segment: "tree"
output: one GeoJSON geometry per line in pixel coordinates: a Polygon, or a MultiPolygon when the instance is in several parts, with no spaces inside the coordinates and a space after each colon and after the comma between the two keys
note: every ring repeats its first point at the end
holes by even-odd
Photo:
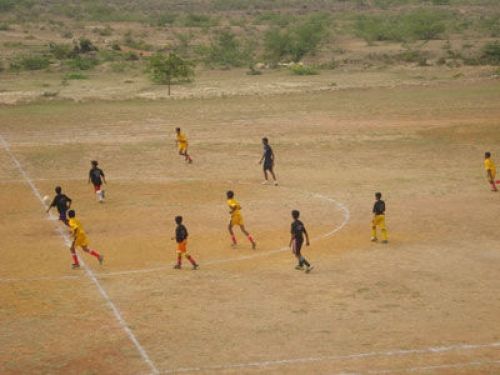
{"type": "Polygon", "coordinates": [[[149,59],[148,70],[150,72],[151,78],[155,83],[168,85],[168,94],[170,97],[171,90],[170,88],[173,81],[177,79],[180,80],[189,81],[194,75],[193,63],[182,58],[173,53],[171,53],[167,56],[162,53],[157,53],[149,59]]]}

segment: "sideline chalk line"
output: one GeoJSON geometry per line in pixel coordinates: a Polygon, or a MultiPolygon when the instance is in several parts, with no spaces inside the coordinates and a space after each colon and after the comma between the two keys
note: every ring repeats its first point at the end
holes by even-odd
{"type": "MultiPolygon", "coordinates": [[[[112,312],[119,324],[119,325],[125,332],[140,354],[143,360],[149,367],[153,374],[158,374],[159,372],[155,365],[149,357],[147,353],[133,333],[124,319],[121,313],[97,279],[94,273],[86,264],[83,260],[79,257],[86,274],[94,284],[112,312]]],[[[30,178],[20,163],[11,150],[9,145],[2,135],[0,133],[0,143],[8,155],[31,189],[36,198],[39,200],[43,207],[47,208],[39,191],[30,178]]],[[[70,246],[72,242],[69,237],[60,226],[56,225],[56,229],[58,233],[64,241],[67,246],[70,246]]]]}
{"type": "MultiPolygon", "coordinates": [[[[500,348],[500,342],[485,344],[458,344],[447,346],[430,347],[418,349],[397,349],[386,351],[371,352],[337,356],[310,357],[289,359],[272,360],[257,362],[242,363],[223,365],[217,365],[202,367],[171,369],[162,371],[162,374],[181,373],[190,373],[206,371],[226,370],[250,368],[262,368],[274,366],[330,361],[330,362],[346,360],[353,360],[376,357],[382,357],[405,356],[416,354],[436,354],[454,351],[483,349],[486,348],[500,348]]],[[[393,370],[397,372],[402,370],[393,370]]],[[[425,366],[430,368],[431,366],[425,366]]]]}

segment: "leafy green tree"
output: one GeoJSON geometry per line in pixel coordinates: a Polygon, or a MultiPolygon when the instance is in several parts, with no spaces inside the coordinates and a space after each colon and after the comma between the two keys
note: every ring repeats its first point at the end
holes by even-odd
{"type": "Polygon", "coordinates": [[[155,83],[168,85],[168,94],[170,97],[171,89],[171,85],[174,80],[185,81],[189,81],[194,75],[194,65],[193,63],[182,58],[171,52],[168,56],[162,53],[157,53],[149,59],[148,68],[151,78],[155,83]]]}

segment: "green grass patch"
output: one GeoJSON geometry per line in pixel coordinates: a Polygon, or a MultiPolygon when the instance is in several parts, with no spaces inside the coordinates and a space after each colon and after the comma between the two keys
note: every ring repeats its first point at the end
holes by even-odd
{"type": "Polygon", "coordinates": [[[67,72],[69,73],[65,74],[64,79],[69,80],[84,80],[88,79],[88,76],[81,72],[67,72]]]}

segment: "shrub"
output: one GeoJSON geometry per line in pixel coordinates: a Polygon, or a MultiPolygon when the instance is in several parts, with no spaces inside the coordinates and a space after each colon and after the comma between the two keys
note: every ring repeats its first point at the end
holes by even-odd
{"type": "Polygon", "coordinates": [[[188,27],[207,27],[216,26],[218,23],[216,19],[212,18],[208,15],[200,14],[189,14],[184,17],[183,22],[183,26],[188,27]]]}
{"type": "Polygon", "coordinates": [[[73,69],[85,70],[89,70],[93,69],[97,64],[98,66],[98,61],[95,57],[77,56],[67,61],[67,65],[73,69]]]}
{"type": "Polygon", "coordinates": [[[100,27],[95,27],[93,30],[93,32],[101,36],[110,36],[112,35],[114,30],[108,25],[107,24],[104,28],[100,27]]]}
{"type": "Polygon", "coordinates": [[[438,39],[446,30],[445,20],[449,14],[424,9],[420,9],[401,15],[393,16],[365,15],[358,17],[355,26],[357,35],[368,41],[396,41],[425,40],[438,39]]]}
{"type": "Polygon", "coordinates": [[[299,64],[294,64],[289,67],[289,69],[293,75],[300,75],[302,76],[305,75],[315,75],[319,74],[317,70],[313,67],[299,64]]]}
{"type": "Polygon", "coordinates": [[[0,31],[6,31],[10,30],[10,25],[7,23],[2,22],[1,24],[0,22],[0,31]]]}
{"type": "Polygon", "coordinates": [[[57,44],[53,42],[49,43],[49,50],[52,55],[57,59],[59,60],[63,60],[69,58],[74,57],[75,53],[73,46],[72,46],[68,44],[57,44]]]}
{"type": "Polygon", "coordinates": [[[98,49],[92,42],[90,39],[86,38],[80,38],[77,46],[79,54],[80,53],[86,53],[91,52],[99,50],[98,49]]]}
{"type": "Polygon", "coordinates": [[[0,0],[0,11],[8,11],[14,8],[16,4],[16,1],[14,0],[0,0]]]}
{"type": "Polygon", "coordinates": [[[25,55],[21,56],[17,56],[11,64],[11,69],[16,70],[39,70],[47,68],[50,64],[50,60],[47,56],[37,55],[25,55]]]}
{"type": "Polygon", "coordinates": [[[496,42],[491,42],[486,44],[483,48],[481,58],[482,62],[486,64],[495,65],[500,65],[500,42],[498,41],[494,41],[496,42]]]}
{"type": "Polygon", "coordinates": [[[252,51],[249,45],[245,47],[237,38],[235,34],[228,30],[226,30],[219,33],[216,38],[206,50],[206,64],[225,67],[240,67],[246,64],[251,57],[252,51]]]}
{"type": "Polygon", "coordinates": [[[140,50],[143,50],[150,51],[154,49],[154,47],[146,43],[144,40],[140,39],[138,40],[133,38],[131,32],[127,32],[123,40],[123,44],[128,47],[140,50]]]}
{"type": "Polygon", "coordinates": [[[298,62],[306,55],[315,53],[320,45],[328,35],[328,28],[329,18],[322,14],[317,14],[309,17],[303,22],[297,25],[285,29],[281,28],[273,28],[267,31],[264,37],[264,45],[266,57],[274,62],[279,62],[282,58],[287,57],[291,58],[293,62],[298,62]]]}
{"type": "Polygon", "coordinates": [[[161,26],[172,25],[175,21],[177,17],[177,15],[172,13],[163,13],[165,14],[160,14],[156,20],[155,24],[158,26],[161,26]]]}
{"type": "Polygon", "coordinates": [[[68,72],[64,77],[65,80],[84,80],[88,79],[88,76],[80,72],[68,72]]]}

